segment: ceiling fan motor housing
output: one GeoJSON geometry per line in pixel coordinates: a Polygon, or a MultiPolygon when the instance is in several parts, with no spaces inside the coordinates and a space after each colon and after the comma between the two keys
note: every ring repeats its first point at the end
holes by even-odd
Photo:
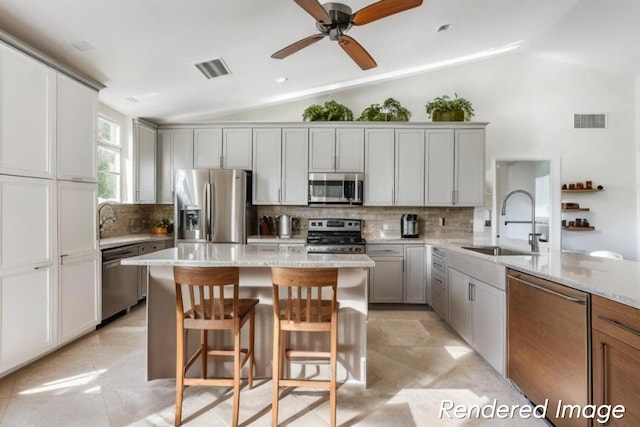
{"type": "Polygon", "coordinates": [[[352,9],[347,5],[340,3],[331,2],[322,5],[329,15],[332,22],[329,24],[325,24],[320,21],[316,22],[316,26],[321,33],[329,35],[331,40],[336,40],[351,27],[351,23],[352,9]]]}

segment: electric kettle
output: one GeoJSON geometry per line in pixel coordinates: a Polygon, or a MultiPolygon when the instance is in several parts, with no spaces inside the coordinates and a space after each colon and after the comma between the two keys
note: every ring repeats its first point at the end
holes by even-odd
{"type": "Polygon", "coordinates": [[[290,238],[292,234],[291,223],[291,218],[288,214],[284,214],[279,217],[279,237],[282,238],[290,238]]]}

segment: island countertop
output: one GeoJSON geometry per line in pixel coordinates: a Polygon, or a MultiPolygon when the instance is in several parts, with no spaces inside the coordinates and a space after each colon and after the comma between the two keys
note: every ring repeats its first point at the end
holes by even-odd
{"type": "Polygon", "coordinates": [[[344,255],[326,254],[308,254],[305,247],[297,247],[279,248],[271,246],[232,244],[194,243],[181,243],[176,247],[163,250],[140,256],[128,258],[120,262],[125,265],[168,266],[203,267],[227,266],[248,267],[292,267],[315,268],[362,268],[375,267],[375,262],[365,254],[344,255]]]}

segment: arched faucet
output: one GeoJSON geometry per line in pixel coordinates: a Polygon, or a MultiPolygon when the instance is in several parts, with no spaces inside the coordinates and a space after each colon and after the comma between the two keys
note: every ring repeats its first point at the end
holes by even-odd
{"type": "Polygon", "coordinates": [[[109,203],[105,202],[101,204],[100,204],[98,208],[99,231],[99,236],[102,237],[102,233],[103,229],[107,222],[115,223],[117,218],[115,212],[112,205],[109,203]],[[105,206],[109,206],[110,210],[111,209],[112,214],[113,215],[108,217],[101,221],[100,220],[101,211],[105,206]]]}
{"type": "Polygon", "coordinates": [[[531,224],[532,228],[529,237],[529,243],[531,246],[531,252],[539,252],[539,248],[535,225],[535,200],[532,194],[524,190],[519,189],[510,192],[504,197],[502,205],[501,215],[504,216],[506,213],[506,208],[508,199],[516,193],[520,193],[525,195],[529,197],[531,204],[531,224]]]}

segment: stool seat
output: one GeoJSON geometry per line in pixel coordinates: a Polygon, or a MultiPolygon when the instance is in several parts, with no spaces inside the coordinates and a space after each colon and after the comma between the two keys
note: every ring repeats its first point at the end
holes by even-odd
{"type": "MultiPolygon", "coordinates": [[[[200,329],[210,323],[212,329],[224,329],[221,324],[216,327],[216,323],[220,323],[224,319],[232,319],[236,316],[233,311],[233,301],[225,301],[222,312],[223,314],[222,319],[211,319],[212,315],[212,303],[210,299],[204,299],[204,312],[200,304],[184,313],[185,319],[184,324],[184,328],[189,329],[200,329]]],[[[238,313],[239,318],[244,318],[260,301],[256,299],[238,299],[239,308],[238,313]]],[[[214,300],[214,308],[220,312],[219,307],[215,307],[216,302],[214,300]]],[[[229,329],[233,328],[232,324],[229,329]]]]}

